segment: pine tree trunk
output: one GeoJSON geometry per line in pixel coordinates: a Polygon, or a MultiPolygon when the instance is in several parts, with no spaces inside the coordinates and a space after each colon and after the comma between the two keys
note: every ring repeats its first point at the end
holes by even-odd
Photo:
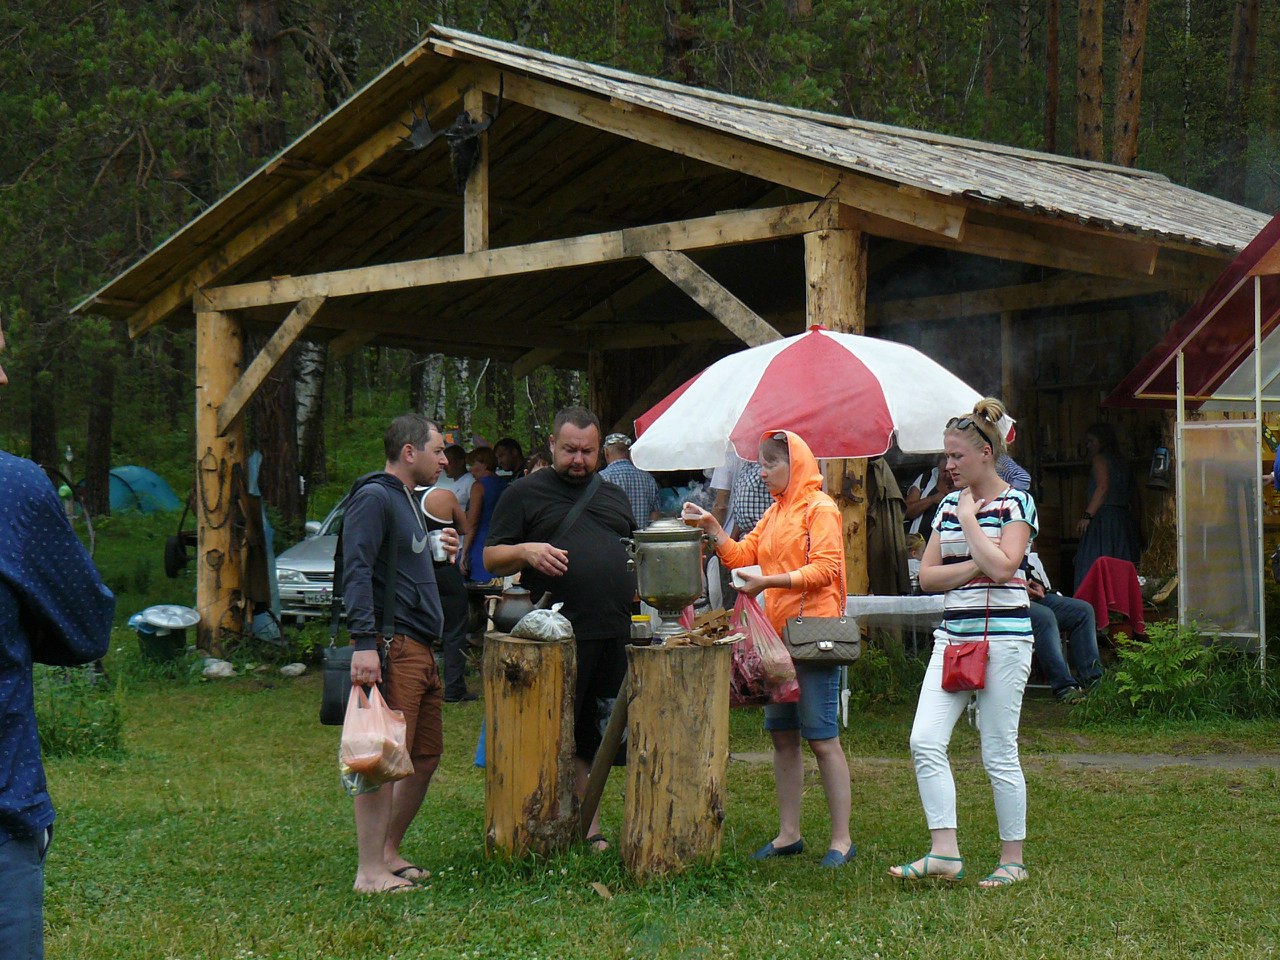
{"type": "Polygon", "coordinates": [[[275,154],[284,144],[285,136],[282,107],[283,95],[283,73],[280,38],[281,24],[277,0],[239,0],[239,24],[248,41],[248,49],[241,69],[250,99],[262,107],[247,126],[249,151],[251,156],[260,158],[275,154]]]}
{"type": "Polygon", "coordinates": [[[1218,195],[1240,203],[1244,202],[1247,167],[1248,131],[1248,104],[1252,91],[1255,69],[1259,11],[1259,0],[1236,0],[1222,125],[1224,134],[1221,156],[1215,178],[1218,195]]]}
{"type": "Polygon", "coordinates": [[[355,369],[354,356],[349,353],[342,359],[343,383],[343,408],[344,416],[348,421],[354,417],[354,389],[355,369]]]}
{"type": "MultiPolygon", "coordinates": [[[[297,347],[288,351],[248,405],[252,429],[250,443],[264,454],[258,482],[264,499],[280,512],[285,537],[300,533],[305,514],[300,483],[296,399],[294,384],[297,347]]],[[[258,118],[248,125],[248,149],[254,158],[273,155],[284,146],[283,99],[283,70],[279,5],[277,0],[239,0],[239,23],[248,43],[241,69],[247,92],[258,109],[258,118]]],[[[246,361],[260,351],[267,339],[262,336],[247,337],[246,361]]]]}
{"type": "Polygon", "coordinates": [[[1103,100],[1104,88],[1102,39],[1103,19],[1103,0],[1079,0],[1078,42],[1076,155],[1084,159],[1101,160],[1104,155],[1103,132],[1103,100]]]}
{"type": "Polygon", "coordinates": [[[116,357],[112,354],[99,358],[94,374],[89,401],[87,446],[85,460],[85,490],[83,501],[85,508],[91,516],[110,515],[110,480],[115,381],[116,377],[116,357]]]}
{"type": "Polygon", "coordinates": [[[1112,159],[1114,163],[1125,166],[1134,166],[1137,160],[1140,111],[1148,0],[1125,0],[1120,43],[1112,159]]]}
{"type": "Polygon", "coordinates": [[[696,80],[694,67],[689,57],[697,34],[693,19],[697,11],[696,0],[664,0],[663,6],[664,20],[663,69],[665,75],[687,83],[692,83],[696,80]]]}
{"type": "Polygon", "coordinates": [[[1044,144],[1045,151],[1054,153],[1057,149],[1057,133],[1060,90],[1059,44],[1060,0],[1046,0],[1046,90],[1044,144]]]}
{"type": "MultiPolygon", "coordinates": [[[[295,388],[296,347],[288,351],[272,373],[267,377],[249,405],[251,427],[249,432],[251,449],[255,448],[262,452],[263,460],[259,476],[259,486],[265,501],[279,511],[283,526],[282,537],[300,536],[305,516],[305,508],[300,481],[301,475],[298,447],[297,404],[295,388]]],[[[257,356],[267,339],[259,334],[247,339],[246,356],[257,356]]]]}
{"type": "Polygon", "coordinates": [[[30,395],[30,417],[29,421],[30,455],[32,460],[43,467],[61,469],[63,465],[57,439],[56,405],[57,401],[56,379],[52,370],[47,367],[45,350],[36,350],[28,376],[30,395]]]}

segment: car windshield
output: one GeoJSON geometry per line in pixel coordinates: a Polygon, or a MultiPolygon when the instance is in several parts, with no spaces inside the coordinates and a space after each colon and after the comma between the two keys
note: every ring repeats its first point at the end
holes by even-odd
{"type": "Polygon", "coordinates": [[[337,535],[345,511],[346,497],[333,508],[333,509],[324,520],[319,531],[318,536],[337,535]]]}

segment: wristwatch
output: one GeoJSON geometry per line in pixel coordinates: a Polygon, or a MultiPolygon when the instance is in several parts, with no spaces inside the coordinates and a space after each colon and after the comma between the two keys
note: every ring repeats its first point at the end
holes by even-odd
{"type": "Polygon", "coordinates": [[[1084,512],[1081,518],[1087,521],[1091,521],[1094,515],[1088,512],[1084,512]]]}

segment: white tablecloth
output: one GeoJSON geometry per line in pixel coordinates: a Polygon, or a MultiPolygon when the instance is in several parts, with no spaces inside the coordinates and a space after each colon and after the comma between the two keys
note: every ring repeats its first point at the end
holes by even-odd
{"type": "Polygon", "coordinates": [[[940,594],[933,595],[891,596],[847,596],[846,614],[856,619],[861,626],[904,626],[926,628],[937,626],[942,620],[944,597],[940,594]]]}

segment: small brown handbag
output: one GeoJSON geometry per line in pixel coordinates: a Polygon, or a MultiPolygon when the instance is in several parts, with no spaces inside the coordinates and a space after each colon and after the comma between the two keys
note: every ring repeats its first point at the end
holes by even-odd
{"type": "MultiPolygon", "coordinates": [[[[804,593],[802,593],[799,615],[786,620],[782,636],[793,661],[821,666],[836,666],[855,662],[861,655],[861,630],[855,618],[844,615],[833,617],[805,617],[804,612],[804,593]]],[[[809,560],[810,536],[806,529],[806,544],[805,563],[809,560]]],[[[845,597],[844,573],[841,569],[840,596],[845,597]]]]}

